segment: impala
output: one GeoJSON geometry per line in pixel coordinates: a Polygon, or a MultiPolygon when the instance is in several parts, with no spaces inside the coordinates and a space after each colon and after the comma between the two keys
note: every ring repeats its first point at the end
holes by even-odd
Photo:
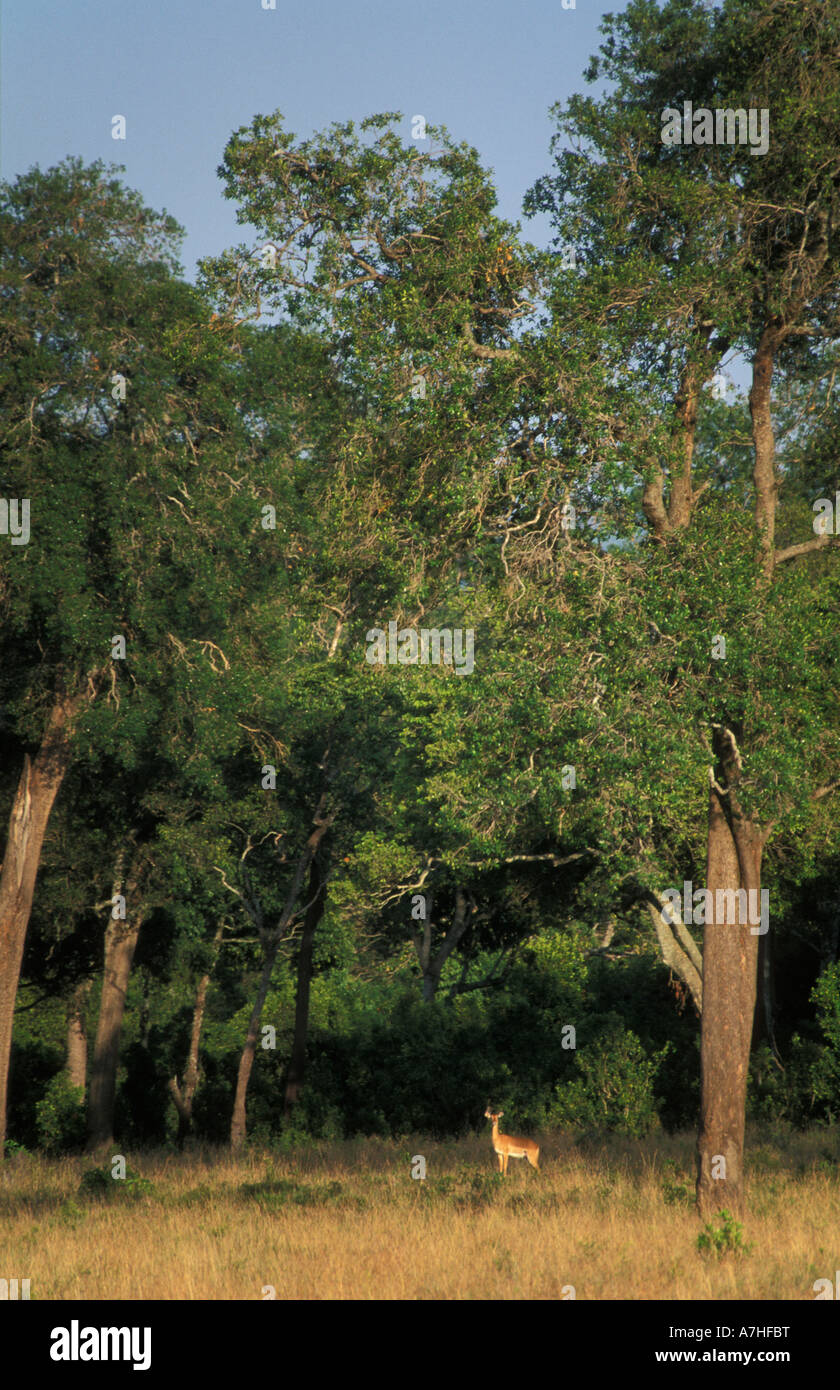
{"type": "Polygon", "coordinates": [[[492,1121],[492,1139],[494,1149],[498,1157],[500,1173],[504,1176],[507,1172],[509,1157],[520,1158],[525,1157],[533,1168],[538,1171],[539,1146],[534,1140],[514,1137],[498,1133],[498,1123],[505,1112],[493,1112],[488,1105],[484,1116],[492,1121]]]}

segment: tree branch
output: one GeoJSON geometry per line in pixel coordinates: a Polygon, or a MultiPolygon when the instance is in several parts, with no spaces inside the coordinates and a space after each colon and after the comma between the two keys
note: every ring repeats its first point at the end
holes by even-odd
{"type": "Polygon", "coordinates": [[[476,340],[472,329],[467,319],[465,319],[462,326],[462,334],[470,350],[474,355],[484,359],[501,359],[514,357],[516,349],[511,348],[504,349],[490,347],[480,344],[476,340]]]}
{"type": "Polygon", "coordinates": [[[666,906],[673,912],[672,904],[662,896],[658,899],[651,893],[645,899],[657,936],[663,961],[688,987],[699,1015],[702,1015],[702,958],[697,947],[680,918],[675,915],[664,916],[666,906]],[[679,943],[676,938],[675,931],[679,936],[679,943]]]}
{"type": "Polygon", "coordinates": [[[779,550],[775,550],[774,561],[776,565],[796,557],[830,547],[840,546],[840,537],[826,536],[819,536],[811,540],[779,550]]]}

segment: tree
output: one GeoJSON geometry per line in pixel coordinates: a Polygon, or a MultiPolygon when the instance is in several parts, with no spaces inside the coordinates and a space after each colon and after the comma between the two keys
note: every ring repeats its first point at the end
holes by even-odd
{"type": "MultiPolygon", "coordinates": [[[[350,767],[366,791],[371,782],[372,753],[349,722],[348,711],[359,711],[365,637],[381,611],[428,613],[456,595],[460,542],[481,482],[477,465],[466,471],[462,462],[499,433],[486,381],[488,363],[513,357],[509,331],[528,306],[518,297],[529,272],[504,246],[505,227],[491,216],[492,195],[473,151],[455,147],[438,131],[443,148],[429,156],[399,142],[392,115],[370,118],[359,137],[350,123],[296,146],[277,116],[258,118],[231,137],[221,172],[242,220],[255,224],[261,244],[256,254],[244,246],[204,265],[208,285],[226,316],[258,315],[265,304],[286,316],[280,328],[317,335],[329,390],[304,416],[305,451],[295,443],[291,458],[275,458],[279,477],[304,477],[282,525],[307,538],[306,557],[296,571],[295,614],[323,630],[331,612],[334,631],[325,652],[299,644],[300,688],[312,699],[312,676],[318,673],[332,710],[320,741],[305,740],[320,769],[342,730],[340,759],[331,750],[329,777],[348,780],[350,767]]],[[[312,797],[289,897],[267,936],[267,952],[240,1068],[232,1138],[236,1145],[244,1138],[244,1100],[261,1010],[281,935],[291,921],[305,872],[311,877],[297,965],[296,1027],[286,1091],[287,1110],[300,1092],[314,933],[325,905],[327,876],[322,860],[326,801],[313,815],[312,797]]],[[[293,683],[285,676],[268,700],[285,712],[285,729],[300,732],[301,718],[293,683]]],[[[375,710],[384,698],[363,664],[365,702],[375,710]]],[[[279,406],[261,398],[258,410],[270,431],[279,406]]],[[[333,788],[329,795],[334,819],[343,800],[333,788]]],[[[357,794],[355,826],[363,828],[357,794]]],[[[297,365],[288,380],[303,380],[297,365]]]]}
{"type": "Polygon", "coordinates": [[[7,403],[3,426],[6,486],[30,510],[31,530],[25,545],[5,547],[0,555],[0,600],[3,606],[1,699],[6,719],[3,743],[22,769],[12,804],[0,885],[0,1110],[5,1111],[14,1000],[40,858],[52,807],[73,759],[112,757],[124,776],[140,760],[157,724],[179,651],[211,653],[214,616],[232,600],[227,559],[241,544],[232,521],[226,447],[236,419],[233,395],[224,388],[225,355],[202,296],[178,279],[175,251],[180,231],[170,217],[152,212],[102,167],[71,160],[43,174],[39,169],[2,188],[0,207],[4,292],[0,309],[3,384],[7,403]]]}
{"type": "MultiPolygon", "coordinates": [[[[614,406],[631,380],[641,399],[662,405],[635,444],[632,468],[615,463],[612,474],[627,502],[638,497],[650,539],[644,569],[662,583],[667,603],[648,590],[644,619],[666,683],[665,699],[652,692],[637,746],[660,754],[666,788],[688,778],[699,793],[695,751],[707,760],[706,903],[702,968],[702,1113],[698,1152],[698,1201],[702,1209],[742,1206],[744,1110],[755,995],[758,928],[733,918],[731,906],[761,892],[763,862],[772,834],[809,821],[825,828],[822,800],[837,775],[838,743],[826,678],[837,635],[826,631],[822,608],[838,582],[833,568],[796,574],[789,562],[835,544],[827,535],[781,546],[776,541],[777,498],[785,477],[774,448],[771,388],[776,365],[795,376],[807,355],[812,369],[837,334],[838,212],[837,16],[822,4],[749,6],[735,0],[714,11],[691,0],[674,0],[663,7],[641,0],[603,25],[608,38],[587,76],[607,76],[615,92],[598,102],[576,98],[558,118],[557,173],[532,191],[529,206],[551,209],[561,240],[583,244],[585,281],[558,286],[554,313],[578,341],[599,323],[606,331],[599,355],[619,366],[618,348],[625,356],[624,381],[606,394],[614,406]],[[735,515],[734,487],[695,451],[703,390],[732,346],[752,356],[752,527],[735,515]],[[774,123],[769,153],[758,159],[744,146],[706,144],[691,149],[662,142],[661,113],[701,94],[709,107],[769,109],[774,123]],[[728,639],[726,663],[701,658],[716,633],[728,639]],[[576,135],[576,148],[561,150],[565,133],[576,135]],[[681,727],[662,739],[674,713],[681,727]],[[809,339],[824,346],[802,353],[809,339]],[[633,471],[644,479],[640,499],[633,471]]],[[[663,919],[660,887],[650,874],[646,888],[662,939],[698,999],[698,962],[686,924],[663,919]]],[[[651,856],[670,819],[672,844],[685,835],[688,822],[674,823],[662,782],[652,792],[638,848],[651,856]]],[[[601,437],[615,459],[636,413],[615,409],[612,430],[601,437]]],[[[632,719],[619,725],[620,702],[613,699],[610,719],[626,746],[636,743],[632,719]]],[[[612,661],[601,668],[622,697],[629,683],[612,661]]],[[[639,699],[642,673],[637,659],[630,669],[639,699]]]]}

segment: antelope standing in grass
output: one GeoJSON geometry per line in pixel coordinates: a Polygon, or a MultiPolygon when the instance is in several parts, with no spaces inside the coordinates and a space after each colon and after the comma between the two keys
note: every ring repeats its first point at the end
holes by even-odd
{"type": "Polygon", "coordinates": [[[531,1166],[538,1171],[539,1145],[531,1139],[513,1137],[499,1133],[498,1123],[505,1112],[493,1112],[488,1104],[484,1117],[492,1120],[492,1139],[494,1149],[498,1157],[500,1174],[506,1176],[509,1158],[526,1158],[531,1166]]]}

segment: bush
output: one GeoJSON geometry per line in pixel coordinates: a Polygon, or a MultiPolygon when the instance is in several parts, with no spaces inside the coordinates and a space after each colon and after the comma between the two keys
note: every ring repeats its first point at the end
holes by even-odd
{"type": "Polygon", "coordinates": [[[816,1007],[818,1021],[826,1043],[810,1069],[814,1101],[822,1108],[830,1124],[840,1117],[840,961],[825,969],[815,984],[811,998],[816,1007]]]}
{"type": "Polygon", "coordinates": [[[12,1047],[7,1122],[7,1134],[32,1151],[40,1146],[36,1111],[39,1101],[45,1097],[49,1084],[63,1066],[63,1054],[56,1048],[37,1039],[21,1043],[15,1040],[12,1047]]]}
{"type": "Polygon", "coordinates": [[[86,1133],[84,1103],[84,1088],[72,1086],[65,1071],[60,1071],[48,1082],[43,1096],[36,1106],[37,1145],[52,1156],[79,1150],[83,1147],[86,1133]]]}
{"type": "Polygon", "coordinates": [[[688,1180],[682,1180],[683,1176],[679,1169],[675,1160],[666,1160],[663,1166],[662,1191],[664,1204],[670,1206],[691,1205],[694,1200],[694,1191],[688,1180]]]}
{"type": "Polygon", "coordinates": [[[668,1043],[650,1058],[634,1033],[625,1030],[621,1019],[616,1015],[609,1015],[603,1033],[587,1045],[578,1036],[577,1075],[570,1083],[556,1087],[556,1102],[552,1109],[552,1121],[560,1125],[578,1125],[595,1130],[621,1133],[642,1138],[657,1122],[654,1082],[659,1066],[670,1047],[668,1043]]]}
{"type": "Polygon", "coordinates": [[[751,1247],[743,1242],[743,1228],[726,1209],[718,1213],[720,1223],[717,1227],[711,1222],[707,1223],[697,1238],[697,1251],[704,1255],[715,1255],[718,1259],[728,1254],[741,1255],[749,1254],[751,1247]]]}
{"type": "Polygon", "coordinates": [[[780,1067],[766,1043],[760,1044],[751,1058],[748,1109],[750,1118],[762,1120],[785,1120],[803,1128],[815,1122],[833,1123],[840,1119],[840,962],[823,969],[810,994],[816,1015],[816,1026],[805,1023],[806,1036],[794,1031],[784,1057],[784,1066],[780,1067]]]}
{"type": "Polygon", "coordinates": [[[78,1192],[79,1196],[98,1197],[109,1199],[151,1195],[154,1191],[153,1181],[142,1177],[126,1165],[125,1178],[114,1177],[112,1170],[107,1166],[89,1169],[83,1173],[78,1192]]]}

